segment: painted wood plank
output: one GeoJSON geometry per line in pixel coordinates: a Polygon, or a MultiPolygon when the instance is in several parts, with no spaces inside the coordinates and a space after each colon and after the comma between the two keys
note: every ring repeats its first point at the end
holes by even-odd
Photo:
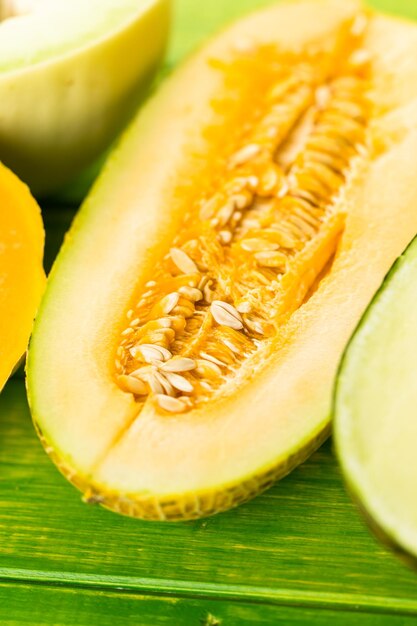
{"type": "Polygon", "coordinates": [[[115,586],[131,590],[180,595],[193,595],[326,608],[358,606],[364,610],[401,611],[417,616],[417,577],[374,541],[347,497],[329,445],[325,446],[305,464],[267,493],[238,509],[201,521],[175,524],[149,523],[123,517],[100,508],[82,503],[78,492],[61,477],[44,453],[34,433],[26,403],[22,380],[11,380],[0,399],[0,578],[28,581],[59,582],[71,585],[81,584],[98,588],[115,586]]]}
{"type": "Polygon", "coordinates": [[[184,598],[164,596],[148,596],[141,594],[89,589],[7,583],[0,583],[0,623],[4,626],[113,626],[117,625],[136,626],[239,626],[264,626],[268,624],[276,626],[328,626],[332,624],[339,626],[411,626],[415,623],[415,617],[356,611],[354,607],[348,611],[251,604],[247,602],[230,602],[200,598],[184,598]]]}

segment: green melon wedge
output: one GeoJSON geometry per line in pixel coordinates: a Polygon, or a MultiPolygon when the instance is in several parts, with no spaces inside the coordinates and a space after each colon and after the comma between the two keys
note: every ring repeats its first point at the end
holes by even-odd
{"type": "Polygon", "coordinates": [[[164,51],[169,26],[170,0],[26,0],[0,0],[0,158],[27,183],[35,194],[48,194],[70,180],[99,156],[124,126],[137,102],[141,92],[152,76],[164,51]]]}
{"type": "Polygon", "coordinates": [[[394,265],[361,321],[348,346],[341,364],[335,392],[335,434],[337,453],[348,485],[364,512],[372,528],[394,548],[417,558],[417,453],[417,328],[415,308],[417,300],[417,237],[394,265]]]}

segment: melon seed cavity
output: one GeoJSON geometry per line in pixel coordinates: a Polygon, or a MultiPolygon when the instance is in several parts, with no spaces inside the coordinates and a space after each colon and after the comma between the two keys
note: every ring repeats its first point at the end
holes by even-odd
{"type": "Polygon", "coordinates": [[[183,227],[149,282],[138,291],[136,302],[127,314],[116,355],[116,378],[121,389],[132,394],[142,404],[150,398],[161,413],[183,413],[218,396],[247,360],[276,335],[281,324],[303,304],[334,254],[344,225],[340,199],[358,161],[366,155],[367,129],[371,106],[367,97],[372,71],[371,59],[362,44],[367,18],[360,14],[352,24],[343,46],[333,55],[306,50],[298,54],[260,48],[235,54],[224,71],[226,75],[242,62],[241,56],[252,55],[252,68],[259,62],[270,66],[268,87],[263,95],[260,109],[242,129],[235,146],[226,157],[220,182],[210,191],[203,189],[195,206],[186,207],[183,227]]]}

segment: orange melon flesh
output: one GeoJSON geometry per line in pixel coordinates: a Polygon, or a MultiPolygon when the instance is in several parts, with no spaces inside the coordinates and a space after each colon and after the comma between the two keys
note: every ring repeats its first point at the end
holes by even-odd
{"type": "Polygon", "coordinates": [[[317,59],[323,83],[337,75],[351,51],[350,34],[365,13],[357,1],[304,0],[272,7],[247,18],[228,29],[172,76],[139,114],[86,201],[57,260],[36,326],[29,355],[28,386],[33,418],[47,450],[65,475],[91,499],[117,511],[150,519],[187,519],[220,511],[250,497],[296,465],[318,446],[328,432],[332,383],[341,352],[360,315],[391,264],[417,230],[415,165],[409,155],[417,154],[417,75],[412,60],[417,54],[417,28],[411,24],[371,13],[360,47],[370,53],[369,99],[371,103],[364,140],[332,204],[331,214],[302,262],[291,260],[292,278],[284,277],[282,307],[274,310],[278,320],[270,337],[258,338],[260,347],[239,364],[238,373],[225,373],[225,387],[195,402],[187,412],[169,413],[159,409],[152,394],[140,398],[119,386],[115,361],[132,304],[146,291],[146,283],[159,275],[161,263],[179,237],[206,228],[193,207],[200,191],[220,184],[224,160],[236,131],[264,104],[265,54],[277,49],[291,63],[306,50],[317,59]],[[251,64],[253,70],[235,75],[227,60],[251,64]]]}
{"type": "Polygon", "coordinates": [[[44,240],[44,231],[39,207],[26,186],[9,170],[0,163],[0,200],[1,204],[0,217],[0,389],[1,389],[26,349],[38,305],[45,286],[45,277],[42,264],[44,240]]]}

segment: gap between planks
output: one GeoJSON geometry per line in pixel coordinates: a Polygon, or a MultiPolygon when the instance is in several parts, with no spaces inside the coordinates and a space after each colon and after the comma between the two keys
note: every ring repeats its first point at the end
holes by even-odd
{"type": "Polygon", "coordinates": [[[0,568],[0,583],[29,584],[47,586],[65,586],[71,588],[93,589],[138,594],[145,596],[175,596],[179,598],[229,600],[229,601],[268,605],[277,605],[289,607],[342,610],[354,613],[374,613],[399,616],[417,616],[417,600],[400,599],[381,596],[343,594],[343,593],[310,592],[291,589],[279,589],[241,585],[212,584],[208,583],[200,584],[178,580],[126,577],[114,577],[95,575],[81,575],[70,572],[45,572],[41,571],[9,568],[0,568]]]}

